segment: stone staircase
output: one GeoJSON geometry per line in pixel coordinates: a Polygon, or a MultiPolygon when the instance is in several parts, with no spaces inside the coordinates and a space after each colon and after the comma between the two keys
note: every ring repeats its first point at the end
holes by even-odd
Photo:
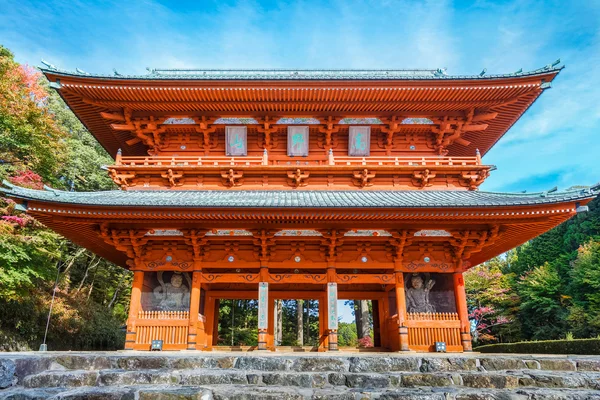
{"type": "Polygon", "coordinates": [[[109,353],[7,353],[0,356],[0,399],[129,399],[142,400],[233,399],[237,400],[298,399],[393,399],[518,400],[600,399],[600,356],[563,356],[411,354],[388,353],[372,354],[203,353],[197,352],[155,353],[113,352],[109,353]]]}

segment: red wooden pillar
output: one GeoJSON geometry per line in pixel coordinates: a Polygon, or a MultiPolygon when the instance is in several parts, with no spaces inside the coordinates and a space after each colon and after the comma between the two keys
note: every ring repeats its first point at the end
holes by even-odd
{"type": "Polygon", "coordinates": [[[275,299],[269,296],[268,301],[268,306],[267,312],[268,326],[265,337],[266,337],[266,349],[273,351],[276,351],[275,344],[275,299]]]}
{"type": "Polygon", "coordinates": [[[468,317],[468,313],[464,280],[461,272],[457,272],[453,274],[453,278],[455,295],[457,312],[461,323],[461,339],[464,352],[465,351],[472,351],[472,345],[470,331],[470,325],[468,317]]]}
{"type": "Polygon", "coordinates": [[[141,309],[141,297],[144,279],[144,271],[136,270],[134,272],[131,295],[129,312],[127,324],[127,329],[125,345],[125,350],[133,350],[136,339],[136,320],[141,309]]]}
{"type": "Polygon", "coordinates": [[[398,320],[399,332],[398,330],[399,338],[399,347],[400,351],[409,351],[408,330],[406,323],[407,318],[406,311],[405,289],[404,284],[404,280],[402,271],[395,271],[396,280],[395,284],[396,304],[398,320]]]}
{"type": "Polygon", "coordinates": [[[190,293],[189,320],[188,332],[187,349],[190,350],[195,350],[200,342],[201,344],[204,337],[198,337],[199,335],[204,336],[202,332],[198,330],[199,320],[200,294],[201,292],[201,271],[194,271],[192,277],[192,285],[190,293]]]}
{"type": "Polygon", "coordinates": [[[208,350],[212,350],[213,342],[214,326],[214,321],[215,301],[214,297],[208,295],[206,299],[205,310],[205,340],[204,349],[208,350]]]}
{"type": "Polygon", "coordinates": [[[388,320],[390,316],[389,313],[389,300],[387,296],[387,291],[384,298],[379,299],[379,314],[380,320],[381,342],[381,346],[384,348],[390,349],[391,346],[390,341],[388,329],[388,320]]]}

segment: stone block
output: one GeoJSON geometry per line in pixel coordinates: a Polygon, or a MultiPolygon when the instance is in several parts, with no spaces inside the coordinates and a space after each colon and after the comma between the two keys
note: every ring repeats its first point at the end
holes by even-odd
{"type": "Polygon", "coordinates": [[[309,388],[312,387],[313,381],[311,374],[291,373],[274,373],[266,373],[262,374],[262,382],[267,385],[272,386],[293,386],[309,388]]]}
{"type": "Polygon", "coordinates": [[[570,360],[564,359],[538,359],[539,364],[541,369],[545,370],[568,371],[576,371],[576,366],[574,362],[570,360]]]}
{"type": "Polygon", "coordinates": [[[350,362],[346,359],[331,357],[302,357],[294,360],[291,366],[291,370],[302,372],[323,372],[327,371],[340,372],[345,372],[349,370],[350,362]]]}
{"type": "Polygon", "coordinates": [[[346,374],[346,384],[348,387],[355,388],[367,389],[378,388],[386,388],[390,386],[390,380],[389,376],[377,374],[346,374]]]}
{"type": "Polygon", "coordinates": [[[84,388],[72,389],[67,391],[63,391],[52,397],[53,400],[135,400],[135,395],[133,390],[129,388],[108,388],[88,387],[84,388]]]}
{"type": "Polygon", "coordinates": [[[453,386],[453,380],[449,374],[431,373],[417,373],[415,374],[403,374],[401,378],[401,385],[404,387],[438,387],[453,386]]]}
{"type": "Polygon", "coordinates": [[[213,396],[210,390],[202,388],[164,388],[156,389],[142,389],[138,391],[138,400],[212,400],[213,396]]]}
{"type": "Polygon", "coordinates": [[[169,363],[167,357],[157,356],[127,356],[125,357],[120,357],[116,359],[115,364],[117,368],[122,369],[130,370],[137,369],[154,369],[169,368],[169,363]]]}
{"type": "Polygon", "coordinates": [[[310,389],[288,388],[253,387],[251,391],[244,387],[230,386],[220,386],[212,388],[214,400],[302,400],[309,399],[313,392],[310,389]]]}
{"type": "Polygon", "coordinates": [[[18,381],[16,370],[16,366],[13,360],[5,359],[0,359],[0,389],[4,389],[11,386],[16,385],[18,381]]]}
{"type": "Polygon", "coordinates": [[[136,385],[163,384],[179,384],[181,377],[177,371],[159,370],[144,370],[138,371],[116,370],[103,370],[99,372],[98,385],[103,386],[136,385]]]}
{"type": "Polygon", "coordinates": [[[596,359],[598,360],[576,360],[577,370],[582,371],[593,371],[600,372],[600,359],[596,359]]]}
{"type": "Polygon", "coordinates": [[[29,388],[56,387],[70,387],[95,386],[98,376],[98,371],[73,370],[75,371],[48,371],[33,375],[27,376],[23,381],[23,386],[29,388]]]}
{"type": "Polygon", "coordinates": [[[429,358],[425,358],[421,359],[420,372],[435,372],[442,371],[440,372],[461,371],[473,371],[477,370],[477,360],[473,358],[468,358],[454,357],[450,358],[433,357],[429,358]]]}
{"type": "Polygon", "coordinates": [[[290,370],[292,364],[292,360],[286,358],[276,357],[265,357],[247,356],[245,357],[239,357],[235,364],[235,368],[242,370],[276,371],[286,371],[290,370]]]}
{"type": "Polygon", "coordinates": [[[519,377],[512,375],[484,373],[478,373],[476,374],[461,374],[463,386],[474,388],[496,388],[500,389],[511,388],[515,388],[519,386],[519,377]]]}
{"type": "Polygon", "coordinates": [[[381,373],[393,371],[419,371],[419,360],[413,357],[409,358],[391,357],[352,357],[350,360],[350,372],[381,372],[381,373]]]}
{"type": "Polygon", "coordinates": [[[483,368],[487,371],[517,370],[524,369],[526,366],[524,362],[520,359],[516,358],[498,357],[491,357],[489,358],[484,358],[480,359],[480,363],[483,368]]]}
{"type": "Polygon", "coordinates": [[[588,388],[588,380],[581,374],[559,373],[526,373],[524,377],[519,377],[519,386],[532,386],[544,388],[588,388]]]}
{"type": "Polygon", "coordinates": [[[212,385],[235,384],[247,384],[248,380],[245,371],[231,371],[209,370],[190,370],[188,371],[181,371],[180,374],[181,377],[180,384],[189,386],[200,385],[212,385]]]}
{"type": "Polygon", "coordinates": [[[72,355],[69,354],[65,355],[60,355],[55,358],[55,362],[60,365],[67,369],[73,370],[106,369],[110,369],[112,364],[110,358],[103,356],[81,355],[72,355]]]}
{"type": "Polygon", "coordinates": [[[331,373],[329,374],[328,375],[328,381],[331,385],[338,386],[346,386],[346,376],[345,374],[337,373],[331,373]]]}
{"type": "MultiPolygon", "coordinates": [[[[342,392],[337,389],[319,389],[315,390],[310,400],[356,400],[357,398],[355,392],[347,391],[342,392]]],[[[365,397],[361,396],[360,399],[367,399],[371,397],[365,397]]]]}
{"type": "Polygon", "coordinates": [[[406,389],[403,390],[387,391],[381,394],[378,398],[380,400],[446,400],[450,397],[446,397],[445,393],[440,393],[407,391],[406,389]]]}

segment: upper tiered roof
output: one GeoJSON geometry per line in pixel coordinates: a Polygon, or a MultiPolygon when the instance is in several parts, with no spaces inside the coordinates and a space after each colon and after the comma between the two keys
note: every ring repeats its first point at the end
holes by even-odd
{"type": "Polygon", "coordinates": [[[397,116],[415,118],[444,117],[463,117],[473,110],[477,113],[492,112],[498,115],[487,122],[486,130],[465,132],[463,137],[468,145],[450,144],[448,156],[473,156],[478,147],[484,155],[550,84],[563,67],[550,65],[533,71],[505,74],[453,76],[439,70],[151,70],[145,75],[92,75],[82,71],[70,72],[50,67],[41,69],[70,107],[113,157],[119,148],[123,148],[123,155],[144,155],[146,149],[142,144],[126,145],[132,137],[127,132],[114,130],[111,126],[114,122],[103,118],[101,114],[127,109],[136,117],[160,116],[258,117],[268,116],[287,117],[322,117],[373,118],[397,116]]]}

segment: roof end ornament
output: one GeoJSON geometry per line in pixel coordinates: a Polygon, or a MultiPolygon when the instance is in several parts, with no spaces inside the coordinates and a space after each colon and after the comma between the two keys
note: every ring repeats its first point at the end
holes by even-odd
{"type": "Polygon", "coordinates": [[[480,72],[479,77],[483,77],[486,73],[487,72],[487,68],[485,68],[480,72]]]}
{"type": "Polygon", "coordinates": [[[544,69],[548,70],[553,68],[559,65],[561,61],[560,58],[558,59],[552,63],[545,66],[544,69]]]}
{"type": "Polygon", "coordinates": [[[52,64],[48,62],[43,59],[41,59],[41,63],[45,65],[48,68],[53,70],[57,70],[57,67],[52,64]]]}

